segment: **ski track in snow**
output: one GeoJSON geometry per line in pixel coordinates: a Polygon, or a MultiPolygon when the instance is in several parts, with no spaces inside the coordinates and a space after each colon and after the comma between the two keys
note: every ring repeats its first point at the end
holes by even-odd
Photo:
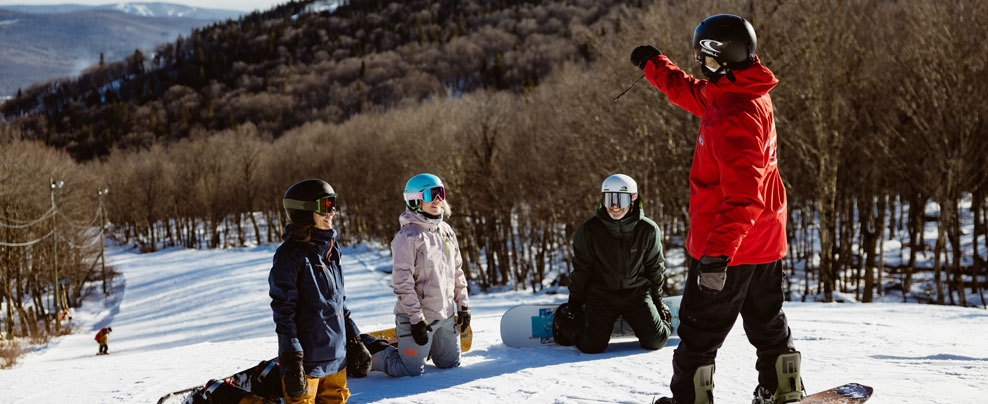
{"type": "MultiPolygon", "coordinates": [[[[0,371],[0,403],[154,403],[163,394],[226,376],[277,355],[277,345],[267,291],[267,275],[276,244],[241,249],[201,250],[170,249],[146,255],[119,246],[108,249],[109,262],[122,274],[114,284],[116,292],[105,302],[98,289],[74,314],[75,334],[58,338],[26,355],[15,368],[0,371]],[[109,341],[111,355],[96,357],[95,331],[104,326],[113,326],[109,341]]],[[[875,387],[874,404],[983,404],[988,393],[988,311],[962,307],[893,303],[853,304],[785,303],[797,349],[803,353],[803,379],[810,393],[852,381],[875,387]]],[[[585,355],[571,347],[509,348],[501,343],[498,329],[502,312],[519,303],[562,303],[568,296],[509,291],[471,296],[474,336],[472,350],[461,357],[461,367],[441,370],[429,364],[423,376],[394,379],[375,371],[365,379],[350,379],[351,403],[509,402],[514,403],[647,403],[668,392],[672,357],[678,338],[659,351],[643,351],[634,340],[614,340],[603,354],[585,355]]],[[[362,245],[344,249],[343,261],[348,304],[358,325],[364,331],[393,327],[394,296],[390,288],[390,255],[386,248],[362,245]]],[[[748,403],[756,382],[754,349],[748,344],[740,320],[719,352],[715,379],[718,402],[748,403]]]]}

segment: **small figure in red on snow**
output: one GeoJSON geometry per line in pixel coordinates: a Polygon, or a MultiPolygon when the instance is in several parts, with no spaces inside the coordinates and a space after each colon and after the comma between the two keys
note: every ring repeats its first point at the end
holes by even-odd
{"type": "Polygon", "coordinates": [[[96,334],[95,339],[99,344],[99,350],[98,355],[108,354],[108,350],[107,339],[109,333],[112,332],[112,328],[110,327],[103,328],[96,334]]]}

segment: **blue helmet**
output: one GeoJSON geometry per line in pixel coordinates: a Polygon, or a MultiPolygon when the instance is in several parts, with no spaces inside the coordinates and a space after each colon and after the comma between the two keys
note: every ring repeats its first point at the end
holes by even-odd
{"type": "Polygon", "coordinates": [[[406,205],[409,209],[416,209],[421,206],[422,201],[431,202],[436,199],[441,200],[445,200],[445,191],[444,186],[441,180],[438,176],[432,174],[423,173],[414,176],[406,182],[404,190],[404,198],[406,205]]]}

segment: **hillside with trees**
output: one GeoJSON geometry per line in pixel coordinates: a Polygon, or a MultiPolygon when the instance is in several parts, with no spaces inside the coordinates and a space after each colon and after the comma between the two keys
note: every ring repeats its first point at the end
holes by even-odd
{"type": "Polygon", "coordinates": [[[413,104],[428,98],[458,96],[479,89],[510,90],[516,93],[533,89],[554,67],[565,61],[590,61],[590,41],[620,29],[620,22],[636,9],[625,1],[452,1],[418,0],[414,1],[359,1],[346,3],[332,12],[307,12],[308,2],[292,2],[263,13],[259,12],[192,31],[190,35],[157,47],[153,52],[135,51],[123,60],[91,66],[81,76],[33,85],[2,106],[2,115],[27,138],[38,139],[83,160],[105,155],[113,148],[136,150],[189,137],[195,131],[221,131],[248,121],[273,137],[311,121],[341,122],[363,111],[386,111],[404,103],[413,104]]]}
{"type": "MultiPolygon", "coordinates": [[[[398,7],[382,1],[320,14],[301,13],[302,4],[292,4],[200,32],[172,45],[170,64],[147,58],[112,63],[70,82],[48,84],[32,97],[3,105],[7,122],[0,126],[0,211],[6,223],[28,223],[51,210],[49,177],[66,179],[54,198],[62,213],[78,224],[91,219],[100,202],[97,189],[111,190],[102,200],[116,239],[150,251],[166,247],[225,248],[280,241],[279,230],[285,223],[281,195],[295,181],[312,177],[328,180],[340,194],[339,227],[346,243],[387,243],[398,228],[403,182],[420,171],[438,174],[446,184],[468,279],[482,290],[511,287],[538,291],[567,282],[573,231],[595,209],[601,179],[618,171],[637,179],[645,212],[662,228],[665,251],[680,254],[688,223],[688,175],[699,119],[668,103],[666,97],[643,81],[616,102],[612,99],[641,75],[627,60],[635,45],[652,44],[689,72],[696,72],[689,43],[695,24],[716,11],[749,17],[759,37],[759,57],[781,80],[772,93],[778,131],[780,172],[787,186],[789,253],[784,260],[791,299],[832,301],[848,295],[869,303],[884,295],[910,301],[985,307],[988,189],[985,79],[988,43],[956,39],[982,35],[988,2],[960,0],[949,5],[919,1],[824,0],[815,2],[705,1],[624,4],[588,1],[415,3],[421,7],[398,7]],[[284,30],[251,37],[241,25],[284,30]],[[310,20],[323,22],[322,33],[296,27],[310,20]],[[38,98],[38,94],[59,94],[87,94],[86,98],[38,98]],[[903,255],[887,263],[885,251],[893,248],[903,255]],[[256,38],[253,42],[226,41],[224,36],[256,38]],[[318,47],[330,42],[341,45],[332,52],[318,47]],[[165,75],[149,66],[174,66],[165,75]],[[390,29],[369,30],[359,20],[390,29]],[[466,32],[455,34],[461,15],[466,32]],[[379,18],[394,9],[394,20],[379,18]]],[[[5,298],[40,318],[51,309],[43,304],[52,276],[34,269],[72,261],[69,289],[100,279],[93,250],[58,247],[47,239],[28,247],[1,247],[5,298]]],[[[36,226],[1,230],[6,244],[36,239],[51,231],[47,220],[36,226]]],[[[665,292],[679,294],[684,268],[671,263],[665,292]]],[[[26,334],[15,314],[6,314],[4,329],[26,334]]],[[[83,246],[99,232],[79,233],[72,245],[83,246]]]]}

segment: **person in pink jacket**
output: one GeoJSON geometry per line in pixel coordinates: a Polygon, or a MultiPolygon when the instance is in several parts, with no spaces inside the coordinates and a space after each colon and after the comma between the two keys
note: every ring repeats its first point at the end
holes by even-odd
{"type": "Polygon", "coordinates": [[[451,226],[444,221],[451,213],[445,198],[445,187],[437,176],[430,174],[420,174],[413,177],[406,183],[404,198],[407,209],[399,217],[400,228],[391,243],[393,258],[393,286],[397,301],[395,305],[397,348],[390,346],[373,354],[373,370],[382,371],[394,377],[423,375],[427,357],[439,368],[450,368],[458,366],[460,357],[459,333],[470,325],[470,317],[467,284],[462,268],[462,261],[456,236],[451,226]]]}

